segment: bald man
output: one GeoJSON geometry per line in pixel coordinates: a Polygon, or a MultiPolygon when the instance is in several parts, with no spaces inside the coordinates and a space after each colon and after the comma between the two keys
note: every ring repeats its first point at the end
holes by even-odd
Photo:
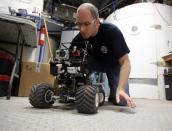
{"type": "Polygon", "coordinates": [[[130,72],[130,61],[128,55],[130,51],[127,45],[121,32],[116,26],[109,23],[101,23],[100,24],[98,11],[96,7],[90,3],[84,3],[78,7],[76,14],[76,22],[75,22],[79,29],[79,31],[78,35],[74,38],[72,42],[71,47],[76,46],[80,48],[86,46],[80,41],[89,41],[89,42],[92,46],[93,50],[88,60],[88,68],[90,72],[102,72],[106,73],[108,80],[110,90],[110,94],[108,100],[110,102],[111,102],[116,105],[134,107],[135,105],[129,94],[129,90],[128,79],[130,72]]]}

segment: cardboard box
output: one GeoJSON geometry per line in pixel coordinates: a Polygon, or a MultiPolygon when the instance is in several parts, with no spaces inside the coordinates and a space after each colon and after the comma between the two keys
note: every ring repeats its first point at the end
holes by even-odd
{"type": "Polygon", "coordinates": [[[47,83],[53,86],[54,86],[55,78],[55,77],[50,74],[50,64],[46,63],[42,63],[40,66],[40,70],[38,73],[36,70],[36,63],[34,62],[23,62],[22,64],[21,77],[20,79],[19,94],[17,95],[22,96],[29,96],[30,91],[33,85],[39,83],[47,83]]]}

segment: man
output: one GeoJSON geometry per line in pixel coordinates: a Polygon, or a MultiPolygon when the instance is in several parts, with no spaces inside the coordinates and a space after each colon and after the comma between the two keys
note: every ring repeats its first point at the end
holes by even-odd
{"type": "Polygon", "coordinates": [[[82,47],[85,46],[80,43],[82,41],[89,41],[89,42],[92,46],[93,50],[89,59],[88,64],[88,68],[90,71],[94,71],[105,72],[107,75],[108,80],[110,89],[110,94],[108,100],[116,105],[126,106],[133,107],[135,106],[132,100],[129,95],[128,76],[129,78],[130,68],[130,62],[128,57],[128,53],[130,52],[127,46],[123,36],[119,29],[115,26],[111,24],[105,23],[100,23],[99,18],[99,16],[97,8],[93,5],[89,3],[84,3],[78,7],[76,14],[76,25],[78,26],[80,33],[73,39],[71,47],[72,46],[82,47]]]}

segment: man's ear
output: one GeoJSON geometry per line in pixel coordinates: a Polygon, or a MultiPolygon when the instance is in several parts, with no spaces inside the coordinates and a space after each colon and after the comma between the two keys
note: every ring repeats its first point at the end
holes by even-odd
{"type": "Polygon", "coordinates": [[[97,23],[100,23],[100,21],[98,17],[96,20],[97,23]]]}
{"type": "Polygon", "coordinates": [[[97,18],[95,21],[96,26],[99,27],[100,23],[100,20],[97,18]]]}

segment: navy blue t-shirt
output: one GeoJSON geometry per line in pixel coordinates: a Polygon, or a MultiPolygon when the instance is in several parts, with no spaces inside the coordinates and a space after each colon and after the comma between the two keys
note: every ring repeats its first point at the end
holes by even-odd
{"type": "Polygon", "coordinates": [[[72,42],[72,46],[76,46],[80,48],[84,48],[85,44],[84,41],[89,41],[89,42],[92,46],[93,50],[91,55],[95,61],[103,66],[108,67],[118,66],[119,64],[118,60],[119,58],[127,53],[131,52],[130,51],[121,32],[115,25],[108,23],[101,23],[97,34],[96,36],[86,39],[83,38],[80,33],[74,38],[72,42]]]}

